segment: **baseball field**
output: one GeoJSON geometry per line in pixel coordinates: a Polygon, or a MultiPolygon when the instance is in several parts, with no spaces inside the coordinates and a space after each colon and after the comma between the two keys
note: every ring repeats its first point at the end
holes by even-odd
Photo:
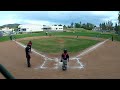
{"type": "MultiPolygon", "coordinates": [[[[120,77],[120,54],[119,56],[120,50],[120,36],[116,35],[117,34],[103,33],[84,30],[69,30],[66,32],[49,32],[50,35],[46,36],[44,32],[35,33],[21,34],[15,35],[15,40],[9,40],[9,36],[0,37],[0,64],[1,64],[17,79],[119,79],[120,77]],[[68,63],[68,67],[67,71],[62,71],[62,64],[60,61],[61,55],[63,51],[65,47],[68,51],[70,57],[70,61],[68,63]],[[25,54],[25,48],[28,41],[32,41],[33,45],[32,44],[31,63],[32,67],[30,68],[27,67],[26,59],[25,54]],[[114,38],[112,42],[111,38],[112,34],[114,38]]],[[[0,79],[4,79],[5,78],[1,73],[0,75],[0,79]]]]}

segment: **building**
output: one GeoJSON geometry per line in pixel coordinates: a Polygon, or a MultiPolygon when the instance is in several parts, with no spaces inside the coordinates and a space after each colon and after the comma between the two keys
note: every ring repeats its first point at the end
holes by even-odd
{"type": "Polygon", "coordinates": [[[48,25],[43,25],[43,31],[51,31],[51,27],[48,25]]]}
{"type": "Polygon", "coordinates": [[[5,32],[10,32],[14,30],[7,27],[3,27],[5,28],[0,29],[5,32]]]}
{"type": "Polygon", "coordinates": [[[0,30],[2,31],[4,36],[6,36],[11,34],[15,31],[12,31],[15,29],[11,29],[7,27],[5,27],[0,30]]]}
{"type": "Polygon", "coordinates": [[[102,29],[99,27],[95,27],[91,30],[96,31],[100,31],[102,29]]]}
{"type": "Polygon", "coordinates": [[[61,25],[51,25],[53,26],[49,26],[51,27],[51,31],[63,31],[63,26],[61,25]]]}
{"type": "Polygon", "coordinates": [[[17,31],[22,32],[32,32],[45,31],[63,31],[63,26],[61,25],[42,25],[30,24],[26,24],[24,25],[20,25],[18,26],[19,30],[17,31]]]}
{"type": "Polygon", "coordinates": [[[27,24],[23,25],[19,25],[18,28],[19,28],[18,31],[21,32],[34,32],[43,31],[43,25],[30,24],[27,24]]]}

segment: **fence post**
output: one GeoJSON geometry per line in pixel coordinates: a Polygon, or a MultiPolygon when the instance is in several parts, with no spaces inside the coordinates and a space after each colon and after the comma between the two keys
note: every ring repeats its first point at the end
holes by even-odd
{"type": "Polygon", "coordinates": [[[6,79],[15,79],[9,71],[1,64],[0,65],[0,71],[6,79]]]}

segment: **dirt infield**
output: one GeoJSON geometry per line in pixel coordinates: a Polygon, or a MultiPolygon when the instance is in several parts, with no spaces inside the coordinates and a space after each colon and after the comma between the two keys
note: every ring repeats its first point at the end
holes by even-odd
{"type": "MultiPolygon", "coordinates": [[[[120,77],[120,42],[108,40],[108,41],[93,51],[83,56],[80,60],[85,66],[81,69],[73,68],[68,68],[68,70],[66,71],[62,71],[61,68],[54,69],[50,69],[54,66],[55,66],[55,61],[50,61],[45,64],[48,68],[44,69],[35,69],[40,66],[45,62],[44,58],[37,54],[33,53],[31,55],[31,61],[32,67],[30,68],[27,67],[26,63],[25,52],[24,48],[14,42],[15,41],[0,42],[0,64],[4,65],[13,75],[16,79],[119,79],[120,77]]],[[[74,61],[70,61],[69,63],[70,66],[79,65],[74,61]]],[[[0,77],[1,79],[5,79],[4,78],[1,74],[0,77]]],[[[37,39],[37,37],[34,37],[34,39],[37,39]]],[[[41,38],[46,38],[44,37],[38,37],[41,38]]],[[[89,38],[87,37],[82,37],[85,38],[89,38]]],[[[95,39],[97,38],[92,38],[95,39]]],[[[28,39],[27,37],[26,39],[28,39]]]]}

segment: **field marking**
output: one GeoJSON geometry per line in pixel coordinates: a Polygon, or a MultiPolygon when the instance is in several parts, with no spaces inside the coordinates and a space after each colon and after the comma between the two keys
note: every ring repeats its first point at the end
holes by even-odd
{"type": "MultiPolygon", "coordinates": [[[[44,69],[48,67],[44,67],[44,66],[46,62],[46,61],[50,60],[54,60],[55,62],[59,62],[58,58],[52,59],[53,58],[48,58],[48,57],[44,55],[39,53],[32,48],[31,47],[31,51],[41,56],[45,59],[41,66],[40,66],[34,69],[40,69],[38,68],[44,69]]],[[[19,45],[24,48],[27,47],[25,45],[21,43],[14,40],[12,41],[14,41],[19,45]]],[[[58,68],[58,64],[55,65],[57,66],[53,69],[57,69],[58,68]]]]}
{"type": "Polygon", "coordinates": [[[81,67],[79,67],[80,69],[85,67],[85,66],[81,61],[80,63],[80,59],[83,58],[81,57],[91,52],[102,45],[110,39],[107,39],[93,46],[92,47],[85,50],[81,53],[75,57],[71,58],[72,59],[76,59],[78,63],[79,63],[81,67]]]}
{"type": "Polygon", "coordinates": [[[110,39],[106,39],[106,40],[95,45],[90,48],[89,48],[85,50],[81,53],[75,57],[72,58],[75,58],[81,57],[91,52],[102,45],[110,39]]]}
{"type": "MultiPolygon", "coordinates": [[[[72,68],[77,68],[81,69],[84,68],[85,65],[81,62],[80,61],[81,57],[91,52],[102,45],[107,41],[110,39],[108,39],[95,45],[90,48],[89,48],[85,50],[80,54],[74,57],[70,58],[70,60],[77,60],[77,62],[80,66],[69,67],[69,66],[67,67],[72,68]]],[[[45,59],[41,66],[40,66],[34,69],[40,69],[38,68],[45,69],[49,67],[44,67],[45,63],[50,60],[52,60],[56,62],[55,66],[57,66],[52,69],[58,69],[58,66],[60,66],[60,62],[58,58],[53,58],[55,59],[49,58],[48,57],[44,55],[39,53],[33,49],[31,49],[31,51],[41,56],[45,59]]],[[[24,48],[27,47],[25,45],[21,44],[21,43],[14,40],[12,41],[14,41],[18,44],[24,48]]]]}

